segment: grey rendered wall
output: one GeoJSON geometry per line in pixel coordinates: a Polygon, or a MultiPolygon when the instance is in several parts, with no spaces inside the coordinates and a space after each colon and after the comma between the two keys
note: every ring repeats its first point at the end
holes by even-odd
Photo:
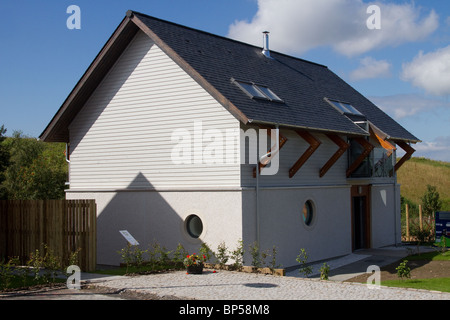
{"type": "Polygon", "coordinates": [[[230,247],[237,245],[237,241],[242,238],[241,217],[241,193],[237,191],[191,191],[180,192],[132,191],[120,191],[118,192],[98,192],[94,193],[82,192],[67,192],[67,199],[96,199],[98,215],[97,243],[98,251],[98,256],[97,260],[99,264],[116,265],[120,263],[120,255],[116,252],[126,246],[127,242],[118,231],[127,229],[140,244],[140,248],[145,250],[155,241],[170,250],[174,250],[178,243],[182,243],[185,248],[190,253],[198,253],[202,240],[215,249],[222,240],[230,247]],[[186,218],[192,214],[197,214],[203,221],[203,231],[199,239],[194,239],[188,235],[184,226],[186,218]]]}
{"type": "Polygon", "coordinates": [[[371,214],[371,224],[372,246],[373,248],[377,248],[398,243],[401,242],[400,208],[400,187],[393,184],[383,184],[381,185],[372,185],[371,198],[371,203],[372,207],[371,214]]]}
{"type": "MultiPolygon", "coordinates": [[[[254,208],[245,210],[243,216],[243,225],[244,243],[251,244],[256,240],[256,221],[259,220],[260,240],[260,249],[265,250],[277,246],[277,262],[284,267],[297,265],[296,258],[302,248],[305,248],[309,258],[308,262],[344,255],[352,252],[351,241],[351,223],[350,188],[346,186],[336,187],[321,187],[272,188],[263,188],[259,190],[259,219],[257,219],[254,206],[256,206],[255,189],[243,191],[243,201],[254,208]],[[314,204],[315,216],[311,226],[306,226],[303,221],[302,214],[303,204],[310,199],[314,204]]],[[[251,263],[251,257],[247,254],[246,260],[251,263]]]]}

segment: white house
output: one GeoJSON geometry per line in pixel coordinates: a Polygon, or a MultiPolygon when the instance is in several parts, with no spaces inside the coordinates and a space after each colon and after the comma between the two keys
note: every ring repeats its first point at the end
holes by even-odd
{"type": "Polygon", "coordinates": [[[98,214],[98,264],[117,264],[121,260],[117,252],[127,244],[118,230],[127,230],[145,247],[155,240],[169,249],[181,243],[192,253],[204,241],[214,249],[223,241],[232,250],[242,238],[245,248],[256,241],[262,249],[277,247],[277,261],[285,267],[295,265],[300,248],[306,248],[310,261],[344,255],[360,248],[380,247],[400,242],[400,194],[395,172],[414,151],[409,145],[420,141],[324,66],[269,50],[266,32],[263,36],[264,49],[172,23],[129,10],[126,16],[40,136],[43,141],[67,143],[70,157],[70,187],[67,191],[66,199],[96,199],[98,214]],[[397,162],[395,150],[400,146],[407,153],[397,162]]]}

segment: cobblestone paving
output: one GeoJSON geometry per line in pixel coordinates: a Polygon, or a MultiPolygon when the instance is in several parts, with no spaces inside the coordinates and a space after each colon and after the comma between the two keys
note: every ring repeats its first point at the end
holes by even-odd
{"type": "Polygon", "coordinates": [[[175,272],[153,275],[147,275],[132,277],[127,277],[98,283],[97,285],[119,290],[124,289],[138,293],[152,294],[162,298],[169,296],[187,299],[210,300],[347,300],[450,300],[450,293],[443,293],[432,291],[382,287],[370,288],[365,284],[358,284],[291,277],[285,277],[229,271],[219,271],[215,273],[206,270],[202,275],[194,275],[183,272],[175,272]]]}

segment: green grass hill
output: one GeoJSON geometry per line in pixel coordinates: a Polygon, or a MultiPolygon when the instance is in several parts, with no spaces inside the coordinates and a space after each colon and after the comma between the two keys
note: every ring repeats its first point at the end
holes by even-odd
{"type": "Polygon", "coordinates": [[[397,180],[401,187],[401,196],[409,202],[417,205],[421,204],[421,198],[427,190],[427,185],[432,185],[436,187],[442,201],[442,211],[450,211],[450,162],[437,161],[424,158],[414,157],[404,163],[397,173],[397,180]]]}

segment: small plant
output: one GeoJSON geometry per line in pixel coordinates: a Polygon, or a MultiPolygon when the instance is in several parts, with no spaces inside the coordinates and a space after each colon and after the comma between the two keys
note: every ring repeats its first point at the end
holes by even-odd
{"type": "Polygon", "coordinates": [[[68,261],[68,265],[66,267],[73,265],[78,265],[78,257],[79,253],[81,250],[81,248],[78,248],[78,249],[72,252],[69,257],[68,261]]]}
{"type": "Polygon", "coordinates": [[[187,255],[187,252],[183,246],[183,245],[179,243],[176,248],[173,252],[173,261],[176,266],[183,265],[184,257],[188,256],[187,255]]]}
{"type": "Polygon", "coordinates": [[[34,279],[35,281],[39,281],[41,277],[40,275],[40,271],[44,266],[44,257],[43,257],[38,249],[36,249],[35,252],[30,254],[30,258],[28,262],[26,264],[33,268],[32,269],[34,274],[34,279]]]}
{"type": "Polygon", "coordinates": [[[155,242],[154,247],[155,251],[156,252],[154,253],[159,255],[157,261],[160,265],[167,265],[170,259],[169,257],[171,252],[172,251],[168,251],[165,247],[160,245],[159,243],[155,242]]]}
{"type": "Polygon", "coordinates": [[[249,247],[252,258],[252,266],[256,268],[260,268],[262,265],[260,254],[260,252],[258,244],[255,242],[249,247]]]}
{"type": "Polygon", "coordinates": [[[193,255],[187,255],[185,259],[184,260],[184,266],[187,267],[193,266],[196,265],[202,265],[206,260],[206,255],[201,255],[203,254],[198,255],[195,253],[191,254],[193,255]]]}
{"type": "Polygon", "coordinates": [[[408,261],[407,260],[403,260],[396,269],[398,277],[402,279],[402,280],[405,278],[409,278],[411,277],[410,272],[410,267],[406,265],[408,261]]]}
{"type": "Polygon", "coordinates": [[[24,286],[25,288],[29,275],[29,268],[26,266],[21,266],[20,260],[19,257],[15,257],[11,259],[10,260],[10,264],[15,267],[14,272],[14,274],[18,276],[22,281],[23,288],[24,286]]]}
{"type": "Polygon", "coordinates": [[[239,270],[242,268],[244,262],[243,258],[244,254],[243,242],[242,240],[238,240],[238,245],[236,249],[231,253],[231,257],[234,261],[233,266],[234,269],[239,270]]]}
{"type": "Polygon", "coordinates": [[[218,245],[217,250],[217,252],[216,257],[221,268],[224,268],[226,264],[228,261],[229,257],[227,252],[228,250],[224,242],[222,242],[218,245]]]}
{"type": "Polygon", "coordinates": [[[301,265],[299,272],[304,274],[306,277],[310,277],[308,276],[313,273],[312,267],[306,265],[308,258],[306,251],[303,247],[296,259],[296,261],[300,263],[301,265]]]}
{"type": "Polygon", "coordinates": [[[323,280],[329,280],[329,269],[330,269],[329,265],[325,262],[319,270],[320,272],[320,279],[323,280]]]}
{"type": "Polygon", "coordinates": [[[50,281],[50,276],[52,281],[54,284],[57,273],[61,270],[61,265],[59,257],[58,257],[54,254],[53,250],[48,247],[48,245],[44,245],[45,255],[43,259],[43,267],[44,267],[46,271],[45,275],[46,279],[46,281],[50,281]]]}
{"type": "Polygon", "coordinates": [[[269,267],[272,272],[275,271],[273,270],[280,267],[280,266],[276,264],[276,259],[277,251],[276,246],[273,246],[272,251],[271,258],[270,262],[269,267]]]}
{"type": "Polygon", "coordinates": [[[14,262],[11,258],[6,264],[4,261],[0,262],[0,289],[5,289],[9,287],[11,283],[13,276],[14,278],[13,271],[14,262]]]}
{"type": "Polygon", "coordinates": [[[447,249],[446,245],[447,245],[446,237],[443,233],[440,238],[439,247],[442,255],[443,254],[447,251],[447,249]]]}
{"type": "Polygon", "coordinates": [[[119,251],[118,252],[120,255],[122,260],[126,265],[126,273],[128,273],[128,270],[129,266],[132,262],[131,248],[131,244],[127,243],[127,246],[119,251]]]}
{"type": "Polygon", "coordinates": [[[210,260],[214,254],[213,252],[207,244],[203,242],[199,250],[199,251],[201,254],[206,256],[206,261],[210,261],[210,260]]]}
{"type": "Polygon", "coordinates": [[[120,254],[123,262],[126,264],[126,273],[128,273],[129,267],[129,266],[134,265],[135,265],[139,268],[141,267],[144,261],[143,254],[146,252],[142,250],[136,245],[132,245],[129,243],[127,243],[127,246],[119,251],[120,254]]]}
{"type": "MultiPolygon", "coordinates": [[[[148,264],[153,267],[157,264],[157,252],[156,247],[158,246],[156,242],[155,242],[149,246],[152,247],[147,250],[148,260],[148,264]]],[[[183,260],[184,258],[187,253],[184,255],[183,256],[183,260]]]]}
{"type": "Polygon", "coordinates": [[[266,260],[270,255],[269,250],[267,249],[265,250],[260,253],[261,259],[261,267],[265,266],[267,265],[266,260]]]}

